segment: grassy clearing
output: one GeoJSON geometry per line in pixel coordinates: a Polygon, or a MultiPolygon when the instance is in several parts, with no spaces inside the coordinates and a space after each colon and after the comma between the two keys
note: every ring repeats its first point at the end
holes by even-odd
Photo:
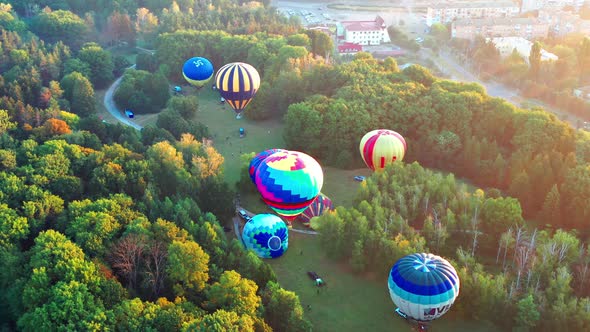
{"type": "Polygon", "coordinates": [[[136,48],[135,47],[123,46],[116,46],[114,47],[108,48],[107,50],[111,52],[113,56],[115,56],[119,55],[124,57],[132,64],[136,63],[136,59],[138,52],[136,48]]]}
{"type": "MultiPolygon", "coordinates": [[[[393,313],[395,308],[389,296],[386,283],[387,275],[382,276],[357,275],[346,269],[345,264],[339,264],[327,258],[324,254],[317,237],[290,232],[289,237],[289,249],[281,258],[274,260],[268,260],[276,273],[282,286],[297,293],[309,319],[313,323],[315,331],[370,331],[374,332],[387,331],[412,331],[411,326],[393,313]],[[318,289],[305,273],[309,271],[316,271],[329,286],[316,293],[318,289]],[[311,305],[311,311],[306,307],[311,305]]],[[[495,331],[493,327],[477,322],[470,322],[458,321],[449,315],[436,322],[432,326],[432,331],[447,332],[455,331],[486,332],[495,331]]]]}

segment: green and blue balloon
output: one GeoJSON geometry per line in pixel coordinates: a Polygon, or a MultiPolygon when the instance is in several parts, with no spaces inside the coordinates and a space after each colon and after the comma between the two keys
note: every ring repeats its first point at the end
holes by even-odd
{"type": "Polygon", "coordinates": [[[261,258],[276,258],[281,256],[288,248],[288,228],[284,221],[276,215],[270,214],[258,214],[248,221],[245,225],[242,234],[242,240],[247,250],[252,250],[261,258]]]}

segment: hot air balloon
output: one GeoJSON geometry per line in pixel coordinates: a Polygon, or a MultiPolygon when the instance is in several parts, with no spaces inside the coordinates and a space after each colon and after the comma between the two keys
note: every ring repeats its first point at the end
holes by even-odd
{"type": "Polygon", "coordinates": [[[299,216],[299,220],[305,225],[309,227],[310,225],[310,220],[315,217],[322,215],[325,211],[332,210],[333,206],[331,199],[324,195],[325,194],[320,193],[312,202],[299,216]]]}
{"type": "Polygon", "coordinates": [[[201,57],[193,57],[184,63],[182,72],[185,79],[191,84],[200,88],[213,76],[214,71],[213,66],[209,60],[205,58],[201,57]]]}
{"type": "Polygon", "coordinates": [[[380,171],[389,164],[394,162],[403,160],[406,149],[406,144],[405,140],[401,135],[394,131],[385,129],[381,129],[377,130],[374,130],[364,135],[361,140],[359,148],[362,157],[367,166],[373,170],[380,171]]]}
{"type": "Polygon", "coordinates": [[[219,69],[215,77],[215,84],[220,94],[234,110],[238,116],[250,102],[256,93],[260,85],[260,77],[256,69],[252,66],[246,63],[238,62],[234,62],[225,65],[219,69]]]}
{"type": "Polygon", "coordinates": [[[249,174],[251,179],[254,184],[255,182],[255,177],[254,177],[256,169],[263,160],[268,156],[276,152],[281,151],[285,151],[287,150],[279,149],[269,149],[259,153],[250,161],[249,168],[249,174]]]}
{"type": "Polygon", "coordinates": [[[322,169],[318,162],[313,158],[306,154],[301,152],[284,150],[273,153],[261,161],[255,172],[255,184],[265,203],[284,219],[291,221],[307,208],[320,192],[323,184],[323,174],[322,169]]]}
{"type": "Polygon", "coordinates": [[[242,239],[247,249],[252,250],[261,258],[276,258],[281,256],[288,248],[288,229],[284,221],[276,215],[270,214],[258,214],[245,224],[242,235],[242,239]]]}
{"type": "Polygon", "coordinates": [[[391,269],[388,280],[388,288],[392,300],[405,315],[419,322],[427,322],[438,318],[445,314],[450,308],[459,294],[460,282],[456,270],[448,261],[441,257],[428,253],[414,253],[406,256],[398,260],[391,269]]]}

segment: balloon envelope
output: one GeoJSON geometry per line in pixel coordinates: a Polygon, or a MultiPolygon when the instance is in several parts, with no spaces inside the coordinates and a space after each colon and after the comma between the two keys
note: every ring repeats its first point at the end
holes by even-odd
{"type": "Polygon", "coordinates": [[[324,195],[325,194],[320,193],[312,202],[299,216],[299,218],[304,225],[310,226],[310,220],[315,217],[322,215],[325,212],[333,209],[333,205],[331,199],[324,195]]]}
{"type": "Polygon", "coordinates": [[[225,65],[219,69],[215,77],[216,86],[220,94],[234,110],[239,115],[250,102],[259,88],[260,84],[260,76],[256,69],[252,66],[246,63],[238,62],[234,62],[225,65]]]}
{"type": "Polygon", "coordinates": [[[459,294],[460,282],[455,269],[448,261],[441,257],[427,253],[416,253],[404,257],[398,260],[391,269],[388,280],[388,288],[392,300],[403,313],[418,321],[430,321],[438,318],[446,313],[450,308],[459,294]]]}
{"type": "Polygon", "coordinates": [[[276,258],[281,256],[288,248],[288,230],[287,226],[283,220],[277,216],[270,214],[258,214],[245,224],[242,235],[242,239],[247,249],[252,250],[261,258],[276,258]]]}
{"type": "Polygon", "coordinates": [[[249,174],[251,179],[254,184],[255,182],[255,172],[260,163],[267,157],[272,154],[276,152],[282,151],[286,151],[287,150],[279,149],[269,149],[259,153],[250,161],[249,168],[249,174]]]}
{"type": "Polygon", "coordinates": [[[191,84],[198,87],[202,87],[213,75],[214,71],[213,66],[209,60],[205,58],[199,57],[193,57],[185,62],[183,66],[183,75],[186,80],[191,84]]]}
{"type": "Polygon", "coordinates": [[[368,167],[374,170],[379,171],[394,162],[403,160],[406,149],[406,143],[404,138],[398,133],[394,131],[385,129],[380,129],[378,130],[374,130],[364,135],[360,143],[359,147],[362,158],[368,167]]]}
{"type": "Polygon", "coordinates": [[[323,184],[323,174],[322,169],[318,162],[310,156],[301,152],[284,150],[273,153],[261,161],[255,172],[255,184],[263,199],[267,205],[281,216],[288,220],[293,220],[302,212],[307,208],[320,192],[323,184]]]}

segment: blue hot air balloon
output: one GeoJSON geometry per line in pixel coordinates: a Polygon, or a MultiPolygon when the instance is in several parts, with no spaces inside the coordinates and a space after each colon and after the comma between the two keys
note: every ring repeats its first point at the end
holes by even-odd
{"type": "Polygon", "coordinates": [[[185,79],[191,84],[200,88],[213,76],[214,70],[213,66],[209,60],[205,58],[201,57],[193,57],[185,62],[183,66],[182,72],[185,79]]]}
{"type": "Polygon", "coordinates": [[[281,256],[288,248],[288,230],[287,226],[283,220],[277,216],[272,214],[258,214],[245,224],[242,234],[242,239],[247,250],[252,250],[261,258],[276,258],[281,256]]]}
{"type": "Polygon", "coordinates": [[[453,266],[445,259],[429,253],[414,253],[406,256],[398,260],[391,269],[388,280],[388,287],[391,298],[400,311],[416,321],[427,322],[438,318],[445,314],[450,308],[459,294],[460,283],[459,278],[453,266]]]}

